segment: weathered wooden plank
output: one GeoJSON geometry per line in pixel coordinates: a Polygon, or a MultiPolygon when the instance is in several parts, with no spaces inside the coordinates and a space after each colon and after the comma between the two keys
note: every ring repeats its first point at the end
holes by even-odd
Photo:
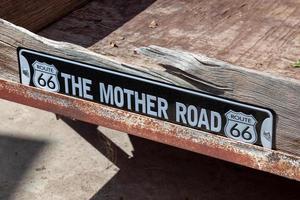
{"type": "Polygon", "coordinates": [[[163,81],[190,88],[207,91],[211,93],[246,102],[264,106],[271,108],[278,114],[278,120],[276,142],[277,149],[282,151],[300,155],[300,147],[299,143],[300,135],[298,131],[300,130],[300,114],[298,111],[300,108],[300,81],[278,77],[231,65],[221,61],[209,58],[203,55],[197,55],[185,52],[171,50],[154,46],[147,48],[141,48],[136,51],[157,60],[164,65],[160,65],[149,64],[140,57],[136,56],[135,59],[142,67],[127,64],[90,51],[84,48],[75,45],[49,40],[34,34],[22,28],[16,26],[6,21],[2,20],[0,22],[0,78],[8,79],[14,81],[19,81],[18,75],[16,49],[19,46],[30,48],[75,60],[107,67],[163,81]]]}
{"type": "Polygon", "coordinates": [[[154,65],[150,65],[151,69],[127,64],[115,58],[111,58],[98,54],[80,46],[71,44],[69,43],[53,41],[37,35],[23,28],[17,26],[5,20],[0,19],[0,68],[1,70],[0,77],[15,81],[19,81],[18,72],[18,64],[16,54],[16,48],[20,46],[37,50],[38,51],[48,52],[55,55],[91,64],[103,66],[121,71],[143,76],[151,77],[152,79],[161,80],[169,83],[174,82],[183,86],[192,87],[192,85],[180,78],[176,77],[168,77],[168,73],[161,71],[162,68],[154,65]],[[168,80],[172,78],[175,80],[168,80]]]}
{"type": "MultiPolygon", "coordinates": [[[[214,0],[208,1],[157,0],[150,6],[124,25],[114,31],[103,39],[101,35],[95,35],[94,32],[99,33],[103,27],[116,27],[117,22],[127,17],[128,10],[135,9],[134,4],[121,10],[114,6],[103,2],[95,2],[76,11],[76,15],[72,14],[42,31],[41,34],[51,38],[70,41],[86,46],[94,44],[88,48],[94,52],[103,53],[149,68],[150,64],[155,64],[152,58],[157,58],[160,52],[167,57],[159,57],[158,62],[164,61],[163,72],[157,72],[175,84],[174,77],[181,81],[176,84],[196,88],[219,95],[273,108],[279,115],[277,144],[278,148],[291,152],[300,153],[299,140],[299,91],[300,68],[291,67],[300,57],[300,31],[299,27],[300,21],[300,0],[295,0],[282,1],[278,0],[262,1],[253,0],[247,1],[230,0],[220,1],[214,0]],[[238,72],[232,68],[214,67],[201,66],[191,58],[183,61],[172,58],[171,54],[178,55],[178,51],[166,54],[167,49],[149,48],[155,51],[146,62],[135,54],[134,49],[141,46],[147,46],[152,44],[161,45],[170,48],[189,50],[193,52],[198,52],[230,62],[234,65],[258,70],[260,73],[244,69],[238,72]],[[89,24],[90,28],[79,31],[84,23],[89,24]],[[93,25],[89,22],[101,19],[102,26],[97,23],[93,25]],[[148,27],[153,20],[158,24],[154,27],[148,27]],[[112,15],[117,16],[115,21],[109,20],[112,15]],[[111,47],[110,42],[116,43],[117,47],[111,47]],[[197,70],[182,66],[192,66],[199,69],[197,70]],[[88,38],[79,41],[75,38],[88,38]],[[84,20],[80,15],[85,15],[84,20]],[[286,79],[282,77],[295,79],[286,79]]],[[[146,55],[150,55],[149,51],[145,51],[146,55]]],[[[156,69],[154,65],[151,69],[156,69]]]]}
{"type": "Polygon", "coordinates": [[[242,67],[254,69],[275,75],[293,78],[300,80],[300,69],[291,66],[300,58],[300,11],[300,0],[270,0],[266,1],[256,0],[209,0],[195,1],[173,0],[162,0],[130,1],[130,4],[121,0],[115,0],[113,4],[106,1],[94,1],[43,30],[40,34],[56,40],[67,41],[85,46],[95,52],[103,52],[109,55],[131,59],[134,55],[133,49],[143,46],[155,45],[179,49],[196,53],[201,53],[242,67]],[[136,10],[136,16],[124,24],[122,22],[130,16],[136,10]],[[146,9],[137,11],[141,4],[148,4],[146,9]],[[115,42],[118,48],[112,48],[110,43],[115,42]],[[156,22],[157,26],[150,26],[152,20],[156,22]]]}
{"type": "Polygon", "coordinates": [[[38,0],[40,1],[32,0],[27,1],[19,0],[5,0],[0,2],[0,17],[18,25],[26,28],[33,31],[37,31],[65,15],[79,6],[83,5],[88,0],[38,0]]]}
{"type": "Polygon", "coordinates": [[[277,126],[276,145],[278,149],[294,153],[299,155],[300,151],[300,132],[300,112],[297,111],[300,109],[300,81],[293,79],[272,76],[268,74],[239,67],[215,59],[209,58],[204,55],[190,53],[182,51],[168,49],[156,46],[150,46],[137,49],[138,52],[156,60],[160,65],[164,66],[166,72],[182,78],[193,85],[202,90],[225,97],[232,98],[242,101],[259,105],[273,109],[278,116],[277,126]]]}

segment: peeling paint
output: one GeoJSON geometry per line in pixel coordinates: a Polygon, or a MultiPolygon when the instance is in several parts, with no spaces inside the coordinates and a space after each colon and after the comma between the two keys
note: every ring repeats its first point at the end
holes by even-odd
{"type": "Polygon", "coordinates": [[[83,100],[55,93],[47,92],[39,89],[18,84],[0,79],[0,98],[38,108],[76,119],[99,125],[128,133],[134,135],[174,146],[195,152],[224,160],[271,173],[300,181],[300,157],[279,151],[265,149],[261,147],[242,143],[229,139],[167,122],[125,111],[83,100]]]}

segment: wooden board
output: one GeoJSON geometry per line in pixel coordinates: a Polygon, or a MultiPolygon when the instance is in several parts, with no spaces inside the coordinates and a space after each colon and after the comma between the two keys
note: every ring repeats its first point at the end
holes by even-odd
{"type": "MultiPolygon", "coordinates": [[[[35,88],[18,84],[18,76],[16,52],[16,48],[20,46],[31,48],[75,60],[108,67],[114,69],[166,81],[165,79],[175,84],[189,87],[193,87],[189,82],[168,72],[157,66],[152,66],[151,69],[143,68],[117,61],[71,44],[57,42],[40,37],[26,30],[4,21],[0,21],[0,64],[0,98],[9,100],[46,110],[70,117],[122,131],[135,135],[182,148],[257,169],[273,173],[298,180],[300,180],[300,157],[296,156],[294,151],[292,156],[281,151],[285,151],[284,146],[279,146],[281,150],[274,151],[260,147],[242,143],[222,137],[170,123],[117,109],[87,101],[55,93],[48,92],[35,88]]],[[[240,68],[215,60],[203,57],[196,56],[203,69],[212,67],[219,68],[229,73],[231,71],[239,75],[244,73],[257,76],[255,80],[268,80],[275,84],[283,84],[287,85],[287,92],[291,92],[289,82],[264,75],[260,75],[253,71],[240,68]]],[[[178,54],[178,52],[153,46],[150,52],[162,52],[157,55],[163,55],[164,59],[168,61],[168,54],[178,54]]],[[[139,50],[152,57],[149,53],[147,47],[139,50]]],[[[183,57],[191,58],[191,53],[182,53],[183,57]]],[[[299,85],[295,85],[295,89],[299,88],[299,85]]]]}
{"type": "MultiPolygon", "coordinates": [[[[75,60],[103,66],[167,82],[186,87],[204,91],[245,102],[264,106],[274,109],[278,116],[276,143],[278,152],[289,152],[295,156],[300,155],[300,111],[300,85],[298,69],[291,67],[292,63],[299,58],[299,47],[298,43],[299,29],[296,22],[288,26],[282,16],[275,13],[264,16],[270,8],[269,2],[249,1],[243,6],[233,9],[240,1],[228,1],[224,5],[234,17],[236,23],[242,19],[258,30],[260,26],[264,27],[267,23],[274,24],[277,28],[286,27],[293,33],[291,37],[284,37],[285,43],[278,52],[277,46],[282,37],[276,37],[271,34],[267,37],[256,35],[254,30],[242,36],[255,43],[245,42],[243,38],[238,39],[241,46],[230,47],[229,37],[231,42],[239,38],[239,32],[243,32],[244,25],[237,29],[235,34],[226,33],[230,29],[230,25],[224,26],[224,30],[214,35],[215,26],[214,21],[220,20],[219,25],[228,23],[225,18],[213,18],[222,7],[218,1],[182,1],[176,0],[171,2],[158,0],[154,2],[146,1],[140,4],[119,2],[115,4],[104,1],[94,1],[40,32],[40,34],[57,40],[70,41],[90,48],[88,49],[69,44],[51,41],[8,23],[4,21],[0,21],[0,78],[16,82],[19,82],[16,55],[16,47],[21,46],[46,52],[75,60]],[[203,53],[233,63],[229,64],[215,59],[206,57],[203,53]],[[252,18],[250,12],[261,9],[265,12],[258,13],[252,18]],[[217,6],[221,7],[217,12],[206,12],[217,6]],[[166,48],[155,46],[140,48],[152,44],[168,47],[166,48]],[[244,14],[234,14],[236,10],[242,10],[244,14]],[[225,54],[219,53],[225,49],[229,52],[225,54]],[[261,66],[257,67],[256,62],[262,62],[261,66]],[[243,9],[246,5],[250,6],[244,12],[243,9]],[[180,30],[170,31],[176,27],[180,30]],[[234,59],[237,54],[240,59],[234,59]],[[201,12],[205,17],[201,18],[201,12]],[[269,37],[273,38],[270,42],[269,37]],[[290,58],[286,59],[287,54],[290,58]],[[213,20],[209,20],[212,16],[213,20]]],[[[286,3],[273,0],[274,6],[280,8],[287,6],[292,9],[297,8],[300,4],[296,1],[286,3]]],[[[60,94],[46,104],[59,104],[60,94]]],[[[82,116],[73,112],[69,112],[68,116],[82,118],[82,116]]],[[[41,104],[36,105],[50,111],[54,111],[51,107],[47,108],[41,104]]],[[[291,13],[292,18],[298,22],[299,18],[293,18],[297,11],[291,13]]],[[[30,100],[20,100],[19,102],[29,104],[30,100]]],[[[93,122],[100,122],[93,117],[89,119],[93,122]]],[[[224,159],[232,161],[229,155],[224,159]]],[[[239,149],[238,144],[233,149],[239,149]]],[[[13,83],[11,87],[17,87],[13,83]]],[[[93,106],[87,102],[86,105],[93,106]]]]}
{"type": "Polygon", "coordinates": [[[147,0],[139,1],[135,0],[127,1],[116,0],[112,2],[106,1],[94,1],[38,33],[52,39],[70,42],[88,47],[95,52],[131,59],[134,55],[134,49],[143,46],[156,45],[174,49],[178,49],[203,54],[240,66],[257,70],[278,76],[300,79],[300,68],[291,67],[300,57],[300,0],[270,0],[266,1],[252,0],[225,0],[221,1],[215,0],[192,1],[178,0],[147,0]],[[115,42],[118,48],[112,48],[110,43],[115,42]],[[154,20],[158,26],[149,26],[154,20]]]}
{"type": "Polygon", "coordinates": [[[300,112],[294,112],[300,109],[300,83],[296,80],[290,80],[239,67],[200,55],[157,47],[139,48],[138,52],[153,58],[164,65],[155,65],[155,62],[150,63],[142,58],[137,56],[133,57],[137,61],[130,64],[120,61],[115,57],[105,57],[83,48],[73,45],[64,43],[60,43],[45,39],[26,30],[14,26],[5,21],[1,21],[0,26],[1,33],[0,36],[0,55],[1,71],[0,78],[18,82],[18,75],[16,49],[19,45],[25,47],[88,63],[99,65],[159,80],[194,89],[207,91],[211,93],[246,102],[272,108],[278,115],[278,120],[276,142],[277,149],[286,152],[290,152],[296,155],[300,155],[299,141],[300,135],[297,133],[300,128],[300,112]]]}
{"type": "Polygon", "coordinates": [[[149,69],[162,79],[184,86],[251,103],[265,106],[274,109],[278,115],[277,144],[278,149],[300,155],[300,115],[298,111],[300,107],[299,81],[294,79],[300,79],[300,69],[291,66],[300,58],[300,11],[300,1],[281,1],[277,0],[265,1],[238,1],[234,0],[218,1],[167,1],[159,0],[154,2],[150,1],[143,2],[149,6],[140,10],[141,5],[119,2],[115,4],[99,1],[94,1],[40,32],[40,34],[47,37],[79,44],[97,53],[101,53],[149,69]],[[231,63],[234,65],[220,64],[215,66],[199,62],[199,54],[205,54],[231,63]],[[148,56],[148,60],[136,54],[137,48],[154,44],[177,50],[173,51],[156,47],[145,49],[139,52],[148,56]],[[249,71],[236,66],[258,70],[257,72],[249,71]],[[128,10],[137,12],[135,17],[129,14],[128,10]],[[178,49],[193,52],[194,54],[178,51],[178,49]],[[124,25],[124,19],[130,19],[124,25]],[[93,20],[99,23],[92,24],[93,20]],[[115,20],[110,20],[113,15],[115,20]],[[159,72],[154,70],[159,68],[159,72]]]}
{"type": "Polygon", "coordinates": [[[33,31],[37,31],[65,15],[79,6],[83,5],[88,0],[37,0],[39,1],[34,0],[30,0],[26,1],[22,0],[0,0],[0,17],[18,25],[26,28],[33,31]]]}

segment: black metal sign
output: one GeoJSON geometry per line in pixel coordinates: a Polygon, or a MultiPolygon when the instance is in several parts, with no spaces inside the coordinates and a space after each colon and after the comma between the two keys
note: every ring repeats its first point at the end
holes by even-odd
{"type": "Polygon", "coordinates": [[[166,121],[197,129],[214,134],[224,136],[236,140],[269,148],[274,148],[275,132],[275,113],[269,109],[247,104],[205,93],[188,89],[146,78],[105,68],[105,66],[96,66],[74,61],[40,52],[22,48],[18,48],[18,53],[21,83],[27,85],[36,87],[51,92],[55,92],[114,107],[120,109],[144,115],[166,121]]]}

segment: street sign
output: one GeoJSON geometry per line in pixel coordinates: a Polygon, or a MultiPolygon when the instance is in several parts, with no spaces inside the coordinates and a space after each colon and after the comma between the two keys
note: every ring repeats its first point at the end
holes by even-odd
{"type": "Polygon", "coordinates": [[[23,48],[18,48],[18,53],[21,83],[30,86],[36,87],[50,92],[54,92],[98,103],[169,122],[204,131],[208,133],[227,137],[235,140],[268,148],[275,148],[275,113],[270,109],[217,96],[203,92],[184,88],[178,86],[155,80],[109,69],[104,66],[97,66],[79,62],[36,51],[23,48]]]}

